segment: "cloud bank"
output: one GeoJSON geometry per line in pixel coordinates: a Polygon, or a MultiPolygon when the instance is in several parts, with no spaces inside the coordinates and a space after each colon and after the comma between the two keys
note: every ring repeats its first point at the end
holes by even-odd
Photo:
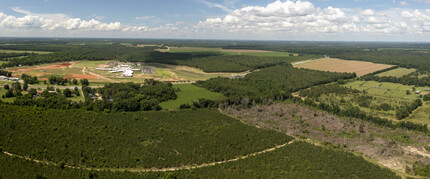
{"type": "MultiPolygon", "coordinates": [[[[420,10],[403,8],[395,8],[383,10],[363,9],[343,9],[334,7],[320,8],[307,1],[293,1],[289,0],[283,1],[278,0],[263,6],[250,6],[234,9],[226,9],[204,0],[199,0],[211,7],[222,8],[226,14],[219,17],[210,17],[194,24],[167,24],[163,26],[155,27],[125,25],[119,22],[104,22],[94,19],[85,20],[68,16],[63,14],[42,14],[34,13],[18,8],[12,9],[25,16],[19,17],[5,14],[0,11],[0,32],[10,30],[33,32],[43,32],[48,34],[52,32],[59,32],[67,34],[106,33],[122,34],[119,36],[182,38],[216,38],[221,39],[225,38],[246,39],[274,39],[285,40],[315,37],[319,40],[337,40],[331,37],[344,37],[351,36],[359,38],[365,37],[369,40],[378,37],[388,40],[392,37],[420,36],[421,40],[430,40],[430,9],[424,9],[420,10]]],[[[135,17],[141,20],[151,20],[147,18],[135,17]]],[[[420,2],[428,2],[424,0],[420,2]]]]}

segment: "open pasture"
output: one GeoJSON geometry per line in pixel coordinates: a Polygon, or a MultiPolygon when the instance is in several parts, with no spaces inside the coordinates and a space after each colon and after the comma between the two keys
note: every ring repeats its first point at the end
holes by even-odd
{"type": "Polygon", "coordinates": [[[381,70],[392,67],[394,65],[378,64],[377,64],[369,62],[357,61],[343,60],[335,58],[324,58],[322,59],[314,60],[310,61],[306,61],[302,63],[296,63],[295,62],[294,67],[299,68],[314,69],[315,70],[335,72],[340,72],[355,73],[358,75],[356,76],[361,76],[381,70]]]}
{"type": "Polygon", "coordinates": [[[401,77],[405,75],[407,75],[411,73],[416,71],[416,69],[410,68],[412,69],[404,68],[395,68],[397,69],[390,70],[376,75],[376,76],[381,77],[387,76],[396,77],[401,77]]]}
{"type": "Polygon", "coordinates": [[[164,109],[178,109],[181,104],[189,104],[191,105],[193,101],[202,98],[206,99],[215,100],[223,98],[223,95],[220,93],[212,92],[206,89],[199,87],[196,86],[192,84],[176,84],[175,83],[174,88],[181,90],[177,92],[176,91],[177,97],[177,99],[163,102],[164,103],[160,103],[160,106],[164,109]]]}

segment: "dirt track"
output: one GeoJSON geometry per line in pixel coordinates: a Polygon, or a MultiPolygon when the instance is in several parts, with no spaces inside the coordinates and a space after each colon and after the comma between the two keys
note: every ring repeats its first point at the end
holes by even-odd
{"type": "MultiPolygon", "coordinates": [[[[134,172],[138,173],[143,172],[163,172],[181,170],[186,170],[202,168],[210,166],[232,162],[248,158],[254,156],[273,151],[277,149],[293,143],[296,140],[292,140],[288,142],[280,145],[279,145],[257,152],[227,160],[209,163],[205,163],[197,165],[187,165],[178,167],[160,168],[99,168],[83,167],[79,167],[67,165],[63,166],[67,168],[86,170],[103,171],[122,172],[126,171],[130,172],[134,172]]],[[[41,164],[49,165],[58,166],[58,164],[50,161],[45,161],[34,159],[28,157],[10,153],[6,151],[3,151],[3,153],[9,156],[23,159],[37,163],[43,163],[41,164]]]]}

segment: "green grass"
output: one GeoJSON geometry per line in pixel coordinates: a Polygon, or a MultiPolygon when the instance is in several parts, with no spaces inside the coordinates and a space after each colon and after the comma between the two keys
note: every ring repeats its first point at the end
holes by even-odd
{"type": "Polygon", "coordinates": [[[223,98],[223,95],[220,93],[212,92],[206,89],[199,87],[196,86],[192,84],[177,84],[173,87],[180,89],[180,91],[176,93],[178,97],[176,100],[172,100],[164,102],[163,102],[159,105],[164,109],[178,109],[181,104],[192,104],[193,101],[202,98],[214,100],[223,98]]]}
{"type": "Polygon", "coordinates": [[[0,49],[0,53],[34,53],[41,54],[45,54],[54,53],[52,52],[36,51],[31,51],[15,50],[6,50],[0,49]]]}
{"type": "Polygon", "coordinates": [[[78,67],[82,68],[87,67],[98,68],[98,65],[102,64],[106,64],[111,61],[78,61],[80,62],[76,62],[73,66],[74,67],[78,67]]]}
{"type": "MultiPolygon", "coordinates": [[[[4,102],[13,103],[13,102],[15,99],[15,97],[11,98],[2,98],[3,94],[4,96],[7,90],[5,90],[3,86],[4,86],[4,83],[0,82],[0,100],[4,102]]],[[[11,86],[10,83],[9,86],[11,86]]]]}
{"type": "Polygon", "coordinates": [[[425,124],[430,125],[430,102],[425,102],[424,105],[415,110],[408,118],[407,118],[403,120],[408,121],[421,124],[425,124]]]}
{"type": "Polygon", "coordinates": [[[0,65],[7,63],[7,61],[0,61],[0,65]]]}
{"type": "Polygon", "coordinates": [[[411,73],[416,71],[416,69],[410,68],[412,69],[402,68],[397,68],[395,69],[381,73],[376,75],[377,76],[381,77],[388,76],[397,77],[401,77],[405,75],[407,75],[411,73]]]}

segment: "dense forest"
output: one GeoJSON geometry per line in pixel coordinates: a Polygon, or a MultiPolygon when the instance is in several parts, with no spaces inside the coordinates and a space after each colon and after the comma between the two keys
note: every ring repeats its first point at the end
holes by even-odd
{"type": "Polygon", "coordinates": [[[246,98],[248,103],[255,102],[260,102],[265,99],[278,100],[286,99],[291,97],[291,93],[311,86],[328,83],[342,79],[347,79],[356,77],[356,74],[344,73],[334,73],[303,69],[297,69],[288,64],[285,64],[262,69],[261,71],[255,72],[247,75],[243,78],[236,79],[220,78],[215,78],[205,81],[200,81],[195,85],[209,89],[209,90],[222,93],[229,98],[230,102],[236,103],[246,98]]]}
{"type": "MultiPolygon", "coordinates": [[[[7,165],[0,167],[0,177],[7,178],[112,178],[257,178],[358,178],[372,178],[385,179],[400,178],[393,172],[387,169],[383,169],[376,165],[369,162],[362,158],[346,152],[316,146],[301,142],[296,142],[272,152],[225,164],[198,169],[177,171],[173,172],[152,172],[142,173],[120,172],[96,171],[91,171],[63,168],[60,166],[51,166],[35,163],[21,159],[15,158],[0,154],[0,163],[7,163],[7,165]]],[[[426,171],[421,169],[419,172],[426,171]]]]}
{"type": "MultiPolygon", "coordinates": [[[[24,95],[21,94],[22,89],[20,85],[12,86],[10,90],[15,90],[15,93],[11,96],[19,96],[15,99],[14,104],[19,105],[36,106],[51,109],[76,109],[81,108],[92,111],[103,111],[101,112],[119,111],[160,110],[159,102],[176,99],[176,94],[171,83],[161,82],[157,81],[150,79],[152,80],[145,80],[144,84],[126,83],[110,83],[101,88],[94,88],[88,87],[88,80],[81,80],[82,88],[85,98],[85,102],[72,102],[62,93],[49,93],[46,88],[41,95],[36,97],[35,90],[30,88],[30,92],[24,95]]],[[[79,94],[75,89],[74,94],[79,94]]]]}
{"type": "Polygon", "coordinates": [[[155,167],[168,167],[219,161],[258,151],[288,142],[292,138],[278,132],[260,129],[245,125],[220,113],[216,109],[210,110],[184,110],[172,112],[137,112],[99,113],[82,110],[42,110],[38,108],[0,104],[0,112],[1,120],[0,143],[3,150],[41,160],[45,159],[56,163],[63,162],[67,165],[93,167],[144,167],[148,168],[155,167]]]}

